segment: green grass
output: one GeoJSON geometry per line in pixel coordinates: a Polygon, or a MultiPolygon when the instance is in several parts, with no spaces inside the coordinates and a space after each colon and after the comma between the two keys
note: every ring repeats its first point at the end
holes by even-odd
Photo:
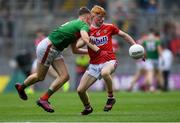
{"type": "Polygon", "coordinates": [[[163,92],[151,93],[146,93],[138,92],[134,93],[120,92],[115,92],[116,99],[117,101],[113,108],[111,112],[103,112],[102,110],[106,101],[106,92],[90,92],[89,94],[94,111],[93,113],[87,116],[80,116],[78,112],[82,111],[83,107],[78,96],[76,92],[67,92],[69,93],[61,92],[57,92],[50,100],[55,110],[55,113],[48,113],[46,112],[36,105],[35,101],[40,97],[40,93],[32,94],[34,95],[29,95],[28,101],[24,101],[20,100],[16,93],[0,94],[0,122],[34,122],[32,121],[41,122],[83,122],[125,122],[125,121],[132,122],[130,121],[139,122],[153,121],[164,122],[176,122],[180,121],[180,92],[174,91],[175,92],[161,93],[163,92]]]}

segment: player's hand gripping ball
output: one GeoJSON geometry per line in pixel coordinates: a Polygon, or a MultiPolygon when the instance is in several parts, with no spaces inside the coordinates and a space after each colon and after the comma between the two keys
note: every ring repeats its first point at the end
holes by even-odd
{"type": "Polygon", "coordinates": [[[129,55],[134,59],[138,59],[143,58],[144,54],[144,50],[143,46],[142,46],[138,44],[136,44],[132,45],[129,49],[129,55]]]}

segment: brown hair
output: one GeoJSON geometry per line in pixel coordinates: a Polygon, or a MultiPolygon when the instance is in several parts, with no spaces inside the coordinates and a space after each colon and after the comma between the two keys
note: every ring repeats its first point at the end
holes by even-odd
{"type": "Polygon", "coordinates": [[[81,7],[78,12],[79,17],[80,15],[89,14],[91,13],[89,9],[86,7],[81,7]]]}
{"type": "Polygon", "coordinates": [[[107,15],[106,14],[106,12],[103,7],[96,5],[91,9],[91,13],[94,14],[99,14],[103,16],[107,15]]]}

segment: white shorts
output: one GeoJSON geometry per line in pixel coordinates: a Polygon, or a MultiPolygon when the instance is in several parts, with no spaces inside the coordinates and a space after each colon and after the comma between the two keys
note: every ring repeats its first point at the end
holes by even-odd
{"type": "Polygon", "coordinates": [[[88,74],[98,79],[101,78],[101,71],[104,66],[108,64],[113,64],[115,67],[115,69],[117,65],[117,61],[115,60],[110,60],[110,61],[100,64],[90,64],[87,70],[86,71],[88,74]]]}
{"type": "Polygon", "coordinates": [[[54,48],[53,49],[52,43],[48,40],[50,39],[46,38],[42,40],[38,45],[36,49],[36,53],[38,62],[44,65],[49,67],[52,63],[53,61],[59,59],[63,58],[61,51],[59,51],[54,48]]]}
{"type": "Polygon", "coordinates": [[[159,69],[159,64],[158,60],[147,59],[145,62],[145,66],[147,70],[159,69]]]}
{"type": "Polygon", "coordinates": [[[137,61],[136,66],[137,64],[137,69],[140,70],[145,69],[146,65],[145,61],[144,61],[140,60],[142,61],[137,61]]]}

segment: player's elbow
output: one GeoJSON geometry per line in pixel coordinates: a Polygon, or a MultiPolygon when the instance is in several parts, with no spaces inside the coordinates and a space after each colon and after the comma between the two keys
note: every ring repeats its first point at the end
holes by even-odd
{"type": "Polygon", "coordinates": [[[82,40],[78,40],[76,44],[77,49],[78,48],[82,48],[81,47],[85,46],[85,42],[81,39],[82,40]]]}

